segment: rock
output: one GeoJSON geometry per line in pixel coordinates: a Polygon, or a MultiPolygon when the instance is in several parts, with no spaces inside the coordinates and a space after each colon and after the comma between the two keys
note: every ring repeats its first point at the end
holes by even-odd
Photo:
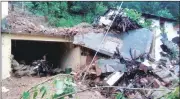
{"type": "Polygon", "coordinates": [[[13,59],[11,62],[11,67],[14,68],[19,67],[20,64],[15,60],[13,59]]]}
{"type": "Polygon", "coordinates": [[[61,73],[63,70],[59,68],[56,68],[52,70],[52,73],[55,74],[61,73]]]}
{"type": "Polygon", "coordinates": [[[3,86],[0,88],[2,88],[2,92],[5,93],[9,91],[10,90],[3,86]]]}
{"type": "Polygon", "coordinates": [[[27,71],[22,71],[18,70],[14,73],[15,77],[20,77],[21,79],[21,77],[26,75],[27,73],[27,71]]]}
{"type": "Polygon", "coordinates": [[[20,66],[15,66],[17,67],[13,67],[13,71],[14,70],[16,71],[21,70],[22,67],[20,66]]]}
{"type": "Polygon", "coordinates": [[[115,84],[124,74],[124,73],[119,72],[115,72],[113,73],[106,78],[105,81],[107,84],[111,86],[115,84]]]}

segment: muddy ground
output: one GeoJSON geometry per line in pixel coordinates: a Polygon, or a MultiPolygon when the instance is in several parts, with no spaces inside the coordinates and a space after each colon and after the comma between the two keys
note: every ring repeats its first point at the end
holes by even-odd
{"type": "Polygon", "coordinates": [[[9,91],[5,93],[2,93],[2,98],[5,99],[19,99],[22,93],[38,83],[49,78],[50,77],[40,77],[42,78],[36,77],[25,77],[19,78],[12,77],[8,78],[4,80],[3,79],[2,86],[3,86],[7,88],[8,90],[9,88],[9,91]]]}
{"type": "MultiPolygon", "coordinates": [[[[23,76],[25,77],[19,78],[11,77],[6,79],[2,81],[2,86],[7,87],[5,88],[9,89],[9,91],[5,93],[2,93],[2,99],[20,99],[21,95],[24,91],[26,91],[30,88],[37,84],[46,80],[50,78],[50,76],[46,77],[29,77],[23,76]]],[[[101,95],[98,91],[91,91],[87,90],[87,91],[82,92],[72,96],[74,96],[74,99],[107,99],[101,95]]]]}

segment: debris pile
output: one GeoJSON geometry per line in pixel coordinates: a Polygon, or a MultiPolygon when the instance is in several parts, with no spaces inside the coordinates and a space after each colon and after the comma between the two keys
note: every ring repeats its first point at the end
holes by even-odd
{"type": "MultiPolygon", "coordinates": [[[[133,42],[133,44],[125,41],[125,37],[129,39],[128,36],[125,36],[121,43],[123,43],[120,48],[117,44],[113,56],[107,53],[112,51],[113,47],[111,47],[111,50],[107,50],[101,49],[99,53],[111,56],[111,58],[104,58],[97,56],[98,57],[95,62],[94,61],[88,70],[88,66],[83,69],[79,75],[75,75],[76,79],[82,80],[86,71],[87,75],[85,79],[87,86],[92,87],[98,87],[101,94],[107,97],[113,97],[112,94],[119,93],[123,93],[124,96],[129,99],[155,99],[160,98],[172,91],[175,87],[179,86],[179,78],[180,74],[179,67],[179,53],[177,45],[171,41],[165,38],[166,34],[162,34],[163,39],[161,39],[164,49],[161,53],[161,58],[158,62],[153,58],[150,52],[150,47],[153,39],[149,39],[143,40],[140,36],[138,40],[146,41],[149,43],[144,43],[146,47],[142,48],[141,42],[133,42]],[[132,45],[137,45],[136,47],[132,45]],[[141,47],[137,46],[141,45],[141,47]]],[[[75,41],[76,44],[80,44],[81,46],[85,46],[91,49],[95,50],[96,47],[91,46],[96,39],[94,36],[91,41],[91,42],[81,38],[76,38],[75,40],[85,44],[81,44],[75,41]]],[[[129,35],[133,35],[136,40],[137,38],[133,34],[129,33],[129,35]]],[[[144,35],[148,34],[147,30],[144,35]]],[[[88,39],[92,38],[90,35],[88,39]]],[[[146,36],[149,37],[151,36],[146,36]]]]}
{"type": "Polygon", "coordinates": [[[162,39],[161,40],[163,44],[162,43],[161,47],[165,53],[168,53],[166,54],[171,56],[168,56],[172,59],[176,59],[175,60],[179,58],[179,49],[178,51],[179,48],[177,44],[173,43],[173,42],[168,40],[167,35],[166,33],[162,33],[161,36],[162,34],[162,39]]]}
{"type": "Polygon", "coordinates": [[[119,32],[126,32],[130,30],[142,28],[142,26],[141,26],[136,22],[132,20],[128,17],[127,16],[124,12],[122,8],[118,13],[117,9],[110,9],[103,15],[105,16],[101,16],[97,18],[96,17],[93,23],[93,26],[98,27],[106,27],[106,28],[110,27],[111,23],[112,24],[111,29],[116,31],[119,32]],[[116,15],[116,19],[115,17],[116,15]],[[114,19],[114,21],[112,20],[114,19]],[[112,22],[113,21],[113,24],[112,22]]]}
{"type": "Polygon", "coordinates": [[[38,16],[31,14],[27,12],[19,11],[10,11],[8,15],[5,19],[2,20],[2,28],[1,26],[2,32],[10,33],[23,34],[41,35],[56,36],[73,36],[77,34],[81,34],[86,33],[90,31],[97,33],[105,31],[103,30],[105,29],[94,29],[90,24],[86,23],[82,23],[77,25],[77,26],[65,28],[66,27],[58,27],[60,28],[49,26],[47,21],[45,17],[43,16],[38,16]]]}
{"type": "MultiPolygon", "coordinates": [[[[137,23],[124,16],[123,12],[116,12],[116,10],[109,10],[105,15],[98,20],[95,20],[94,25],[109,27],[116,13],[117,14],[116,18],[113,23],[111,28],[125,33],[111,33],[107,34],[105,40],[101,45],[101,42],[104,36],[103,30],[99,30],[95,29],[90,25],[85,23],[75,26],[71,28],[45,28],[44,26],[33,23],[31,19],[27,17],[23,19],[23,14],[18,16],[14,13],[12,13],[7,17],[8,23],[10,30],[15,31],[18,33],[23,33],[24,31],[31,34],[35,33],[40,34],[61,35],[65,35],[74,36],[73,44],[81,46],[81,48],[86,48],[90,50],[97,51],[99,45],[100,47],[99,53],[107,57],[101,57],[98,53],[94,61],[87,63],[88,58],[86,61],[87,65],[83,65],[81,69],[77,71],[71,72],[71,74],[74,74],[76,80],[78,81],[85,78],[86,85],[92,88],[98,88],[102,95],[109,97],[113,97],[112,94],[119,93],[123,93],[123,95],[129,99],[155,99],[163,97],[166,94],[172,91],[175,87],[179,86],[179,79],[180,75],[179,66],[180,62],[179,57],[179,49],[178,45],[167,39],[167,35],[164,33],[162,33],[162,45],[158,45],[162,47],[161,59],[157,61],[152,56],[151,49],[153,38],[153,33],[149,30],[145,28],[141,28],[137,23]],[[85,32],[87,34],[80,35],[85,32]]],[[[40,76],[46,76],[49,74],[53,75],[59,73],[65,72],[58,68],[53,68],[49,65],[47,60],[44,58],[39,60],[35,60],[31,65],[27,65],[23,62],[19,63],[15,60],[12,54],[11,60],[12,70],[13,74],[17,77],[37,75],[40,76]]]]}
{"type": "Polygon", "coordinates": [[[15,60],[13,55],[11,55],[11,66],[13,75],[17,77],[21,77],[27,75],[25,76],[29,76],[35,74],[35,71],[33,70],[34,68],[28,65],[22,64],[20,64],[15,60]]]}
{"type": "Polygon", "coordinates": [[[43,59],[36,60],[31,63],[33,64],[28,65],[24,62],[21,62],[19,63],[15,60],[13,55],[11,55],[11,61],[12,73],[15,77],[30,76],[38,76],[42,77],[40,76],[54,75],[59,73],[63,73],[63,71],[59,68],[51,68],[53,67],[49,65],[47,60],[43,58],[43,59]]]}

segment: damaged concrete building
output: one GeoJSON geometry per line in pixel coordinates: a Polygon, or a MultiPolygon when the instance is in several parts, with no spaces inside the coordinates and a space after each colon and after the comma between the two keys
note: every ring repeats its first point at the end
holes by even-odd
{"type": "MultiPolygon", "coordinates": [[[[80,60],[82,59],[81,54],[80,47],[72,45],[72,37],[71,37],[69,32],[65,30],[63,30],[63,32],[65,31],[69,33],[62,33],[61,30],[55,29],[48,29],[43,28],[43,26],[38,27],[29,19],[33,17],[24,17],[21,13],[21,15],[16,14],[16,12],[12,12],[14,13],[7,13],[3,14],[4,16],[2,20],[1,30],[2,40],[2,78],[4,79],[8,77],[10,77],[11,69],[12,71],[11,64],[11,60],[12,54],[19,64],[21,62],[25,62],[25,64],[30,65],[33,60],[35,60],[42,59],[45,54],[48,62],[49,61],[54,67],[58,67],[63,69],[69,67],[75,69],[77,65],[78,66],[82,64],[80,60]],[[23,22],[27,22],[28,23],[23,23],[23,22]]],[[[8,12],[8,4],[7,2],[3,2],[4,7],[3,5],[4,12],[8,12]]]]}
{"type": "MultiPolygon", "coordinates": [[[[119,16],[120,22],[118,21],[113,27],[122,31],[109,31],[105,38],[106,29],[102,29],[85,24],[69,28],[57,28],[48,26],[44,26],[43,18],[22,12],[13,11],[5,15],[2,20],[1,32],[2,36],[2,75],[3,79],[10,77],[14,69],[14,63],[18,64],[22,69],[26,64],[26,69],[31,67],[35,68],[42,62],[46,61],[48,69],[54,71],[58,69],[58,73],[63,73],[67,68],[71,68],[73,72],[71,72],[75,78],[80,79],[84,73],[88,72],[87,82],[90,79],[93,83],[86,83],[93,88],[98,81],[98,84],[102,82],[109,86],[117,86],[129,88],[169,88],[177,84],[177,78],[179,74],[179,66],[177,65],[179,62],[179,53],[175,53],[173,57],[178,62],[171,62],[172,60],[167,57],[163,58],[167,55],[169,50],[172,50],[176,52],[179,47],[172,43],[173,38],[178,37],[178,30],[173,28],[173,24],[176,20],[143,13],[142,16],[142,20],[151,19],[152,23],[151,29],[145,28],[142,27],[133,21],[129,17],[125,17],[125,20],[130,24],[125,27],[119,23],[123,22],[119,16]],[[160,45],[165,45],[168,50],[166,53],[160,45]],[[160,28],[164,28],[167,33],[163,34],[160,28]],[[98,51],[97,57],[93,55],[98,51]],[[171,48],[171,44],[176,46],[171,48]],[[87,69],[89,65],[91,68],[87,69]]],[[[111,18],[116,10],[108,10],[97,22],[98,25],[107,26],[113,21],[107,18],[111,18]]],[[[163,94],[159,95],[160,91],[143,91],[147,96],[139,95],[142,99],[146,99],[151,93],[155,97],[163,96],[163,94]]],[[[116,88],[114,89],[126,93],[124,89],[116,88]]],[[[3,9],[8,8],[7,4],[3,9]]],[[[169,91],[163,92],[168,93],[169,91]]]]}
{"type": "Polygon", "coordinates": [[[75,34],[81,34],[85,32],[91,31],[95,33],[100,32],[105,30],[101,29],[94,29],[88,24],[84,23],[84,25],[82,22],[82,26],[78,26],[71,28],[57,28],[44,26],[45,22],[45,21],[44,17],[38,17],[34,15],[21,11],[8,11],[8,2],[4,2],[2,7],[5,9],[3,15],[1,24],[2,44],[2,78],[5,79],[11,76],[12,70],[12,56],[18,63],[18,65],[24,64],[28,66],[32,65],[33,61],[43,59],[44,57],[45,56],[49,66],[54,69],[59,68],[59,73],[62,69],[64,72],[65,68],[70,68],[74,71],[81,66],[86,64],[86,57],[84,57],[84,53],[83,51],[84,49],[77,45],[73,44],[73,39],[75,34]]]}
{"type": "MultiPolygon", "coordinates": [[[[36,25],[37,23],[30,20],[33,16],[23,16],[23,14],[16,15],[15,12],[9,13],[11,14],[5,13],[4,19],[1,21],[5,23],[1,26],[2,32],[2,60],[3,78],[6,78],[10,76],[11,68],[11,55],[13,54],[15,59],[19,62],[24,60],[28,65],[34,60],[40,59],[45,55],[47,55],[47,60],[51,62],[51,64],[56,65],[55,67],[60,67],[64,69],[65,67],[69,67],[75,70],[75,68],[79,68],[78,66],[86,65],[87,61],[91,61],[87,57],[88,54],[83,50],[87,50],[91,49],[92,56],[99,46],[104,35],[103,32],[98,33],[88,31],[82,35],[76,31],[69,29],[50,28],[46,28],[41,25],[36,25]]],[[[129,49],[133,47],[135,49],[140,51],[139,55],[140,54],[151,51],[154,55],[155,59],[158,60],[160,56],[159,52],[161,51],[159,47],[162,44],[160,40],[160,27],[166,27],[168,37],[171,41],[173,37],[178,35],[176,30],[174,30],[173,25],[174,20],[161,17],[158,17],[154,15],[146,14],[141,15],[146,19],[152,19],[153,21],[152,27],[153,27],[152,33],[150,30],[144,28],[142,29],[138,29],[130,31],[126,33],[117,34],[109,33],[100,51],[101,54],[105,55],[105,57],[112,57],[117,46],[119,46],[121,52],[124,57],[128,58],[131,56],[128,53],[129,49]],[[153,44],[154,48],[152,51],[150,48],[153,44]],[[129,39],[134,40],[129,43],[129,39]],[[156,38],[155,42],[151,41],[156,38]]],[[[106,12],[107,15],[109,15],[113,12],[110,9],[109,12],[106,12]]],[[[2,9],[8,9],[8,5],[7,5],[2,9]]],[[[4,10],[4,13],[9,11],[4,10]]],[[[93,57],[89,57],[90,59],[93,57]]]]}

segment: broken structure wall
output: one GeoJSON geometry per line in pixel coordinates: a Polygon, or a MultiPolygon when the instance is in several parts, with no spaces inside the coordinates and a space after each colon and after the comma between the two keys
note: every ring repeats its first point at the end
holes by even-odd
{"type": "Polygon", "coordinates": [[[161,56],[160,57],[160,53],[162,50],[160,46],[162,43],[160,39],[161,39],[161,37],[160,32],[161,34],[160,25],[160,21],[156,19],[152,19],[152,28],[154,35],[154,43],[153,41],[154,45],[154,53],[155,57],[154,55],[155,60],[159,61],[157,60],[159,60],[161,56]]]}
{"type": "MultiPolygon", "coordinates": [[[[160,19],[152,19],[152,23],[151,27],[152,25],[152,30],[154,34],[154,42],[153,40],[154,46],[154,53],[155,57],[154,57],[157,62],[161,57],[160,53],[162,50],[160,46],[161,44],[162,46],[162,43],[160,39],[163,38],[161,36],[160,23],[160,19]]],[[[173,22],[171,22],[165,21],[164,25],[165,29],[165,33],[166,31],[167,33],[168,38],[171,42],[172,38],[173,38],[177,36],[178,36],[177,31],[178,30],[174,29],[173,22]]]]}
{"type": "Polygon", "coordinates": [[[177,32],[177,29],[174,28],[174,24],[171,22],[165,22],[165,32],[167,32],[167,36],[169,40],[171,40],[175,37],[179,36],[177,32]]]}

